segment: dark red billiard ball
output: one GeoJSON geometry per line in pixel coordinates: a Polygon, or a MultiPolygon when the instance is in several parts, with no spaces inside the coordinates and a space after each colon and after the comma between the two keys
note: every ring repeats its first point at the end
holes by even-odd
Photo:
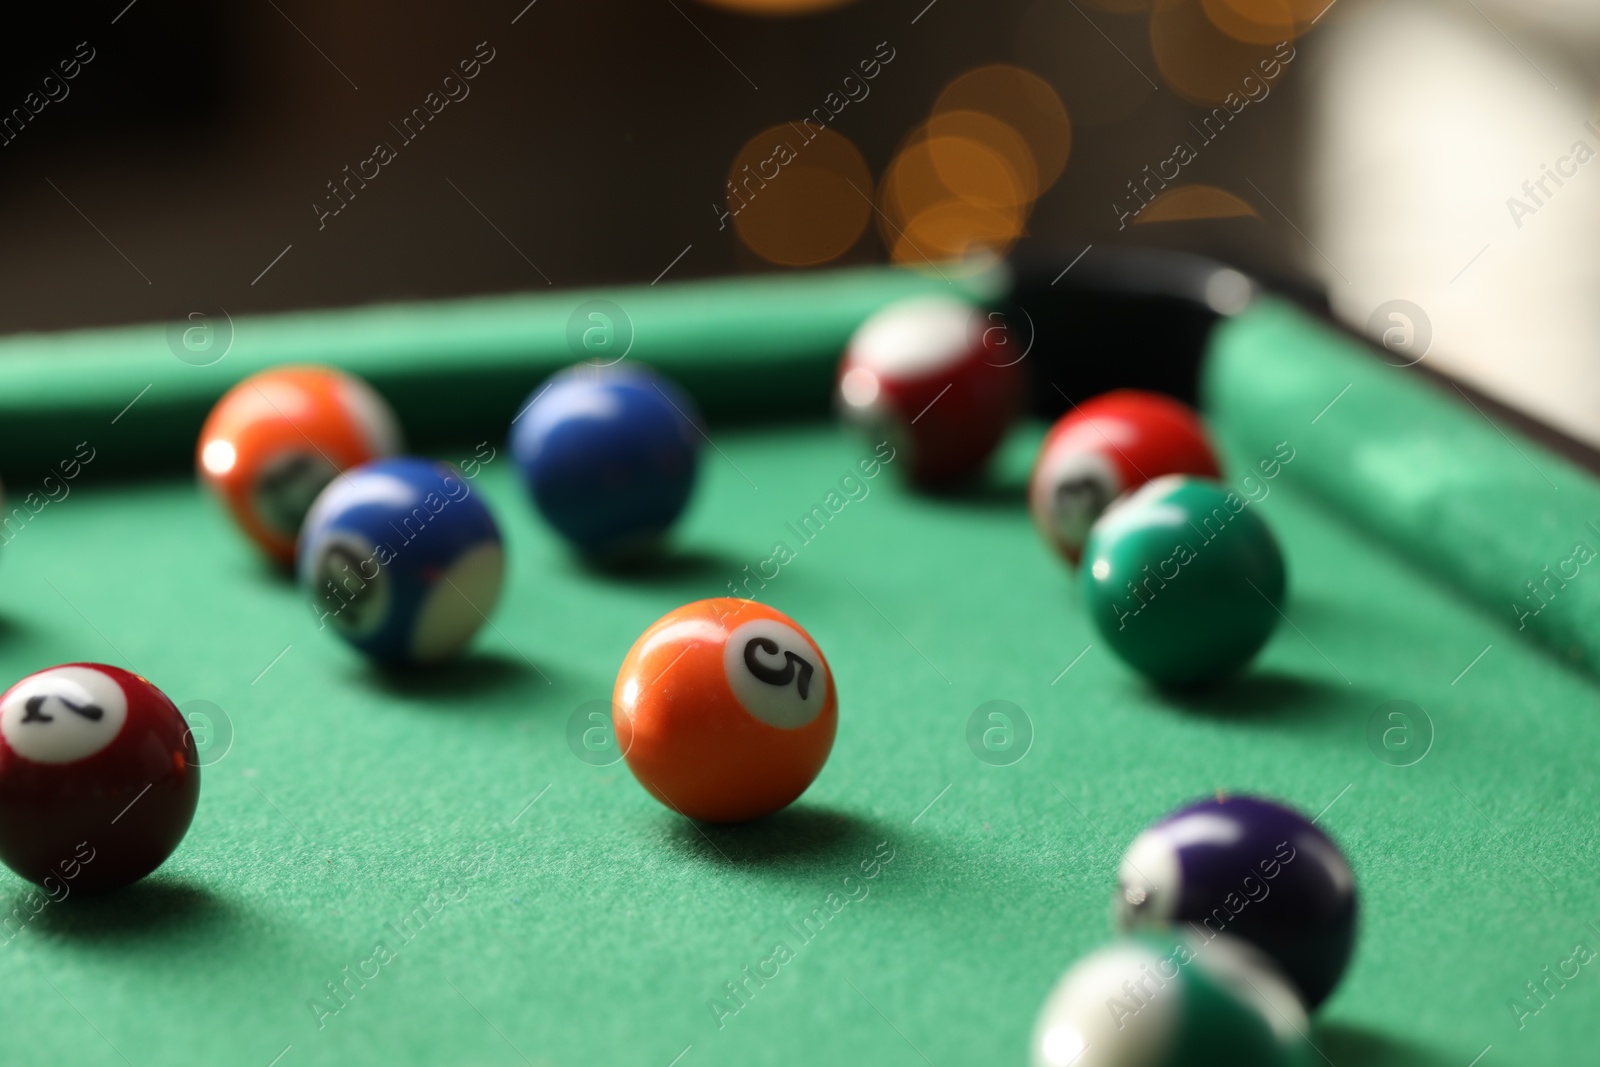
{"type": "Polygon", "coordinates": [[[76,663],[53,667],[28,676],[0,695],[0,861],[23,877],[53,890],[63,884],[68,892],[101,892],[135,882],[157,868],[181,842],[196,811],[200,782],[197,752],[187,724],[173,702],[143,677],[110,665],[76,663]]]}
{"type": "Polygon", "coordinates": [[[1222,474],[1200,417],[1181,401],[1156,393],[1126,389],[1103,394],[1075,407],[1052,426],[1041,445],[1030,480],[1029,505],[1036,526],[1050,547],[1075,566],[1080,558],[1091,526],[1112,501],[1156,478],[1176,473],[1216,479],[1222,474]]]}
{"type": "Polygon", "coordinates": [[[925,296],[905,299],[874,314],[853,335],[841,364],[837,386],[838,405],[845,418],[886,439],[896,451],[895,465],[904,468],[912,482],[933,487],[969,479],[983,467],[1009,428],[1019,408],[1023,388],[1022,371],[1004,323],[970,301],[951,296],[925,296]]]}

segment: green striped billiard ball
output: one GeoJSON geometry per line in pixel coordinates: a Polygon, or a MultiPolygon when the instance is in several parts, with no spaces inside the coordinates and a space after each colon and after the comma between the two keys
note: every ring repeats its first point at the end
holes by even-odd
{"type": "Polygon", "coordinates": [[[1305,1067],[1305,1050],[1306,1014],[1287,981],[1262,953],[1228,935],[1189,935],[1126,937],[1082,959],[1059,980],[1043,1005],[1032,1036],[1032,1067],[1305,1067]]]}
{"type": "Polygon", "coordinates": [[[1284,561],[1276,540],[1249,500],[1213,481],[1185,476],[1168,476],[1151,481],[1108,510],[1090,530],[1081,569],[1084,605],[1104,641],[1130,666],[1159,685],[1184,686],[1217,681],[1238,671],[1262,648],[1278,622],[1286,584],[1284,561]]]}

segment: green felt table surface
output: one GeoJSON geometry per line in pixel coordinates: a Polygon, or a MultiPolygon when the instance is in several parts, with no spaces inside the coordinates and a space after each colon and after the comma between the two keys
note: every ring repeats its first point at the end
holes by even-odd
{"type": "Polygon", "coordinates": [[[1584,577],[1586,566],[1600,556],[1600,486],[1594,473],[1500,428],[1466,394],[1425,378],[1415,368],[1387,365],[1342,334],[1322,327],[1287,303],[1267,300],[1218,329],[1203,369],[1207,415],[1247,451],[1269,456],[1279,440],[1299,446],[1300,456],[1291,479],[1310,485],[1334,508],[1477,600],[1513,628],[1600,675],[1600,583],[1584,577]]]}
{"type": "MultiPolygon", "coordinates": [[[[0,948],[0,1026],[8,1063],[153,1064],[935,1064],[1023,1063],[1036,1009],[1062,969],[1109,937],[1109,900],[1119,855],[1137,832],[1177,805],[1220,789],[1277,796],[1315,815],[1349,853],[1363,896],[1362,928],[1353,968],[1308,1035],[1316,1064],[1459,1064],[1572,1064],[1594,1056],[1600,963],[1588,965],[1520,1024],[1509,1003],[1581,944],[1600,949],[1594,754],[1600,744],[1597,684],[1303,490],[1291,460],[1258,504],[1289,559],[1287,618],[1250,674],[1204,698],[1175,699],[1148,688],[1098,645],[1069,573],[1047,554],[1025,516],[1021,487],[1041,427],[1019,429],[986,489],[954,500],[917,497],[897,483],[893,463],[806,545],[784,526],[823,498],[869,447],[822,420],[773,429],[714,427],[698,493],[665,561],[624,579],[578,566],[531,513],[503,451],[474,483],[499,517],[509,548],[508,589],[493,622],[461,664],[424,679],[387,680],[317,625],[294,588],[262,566],[190,479],[117,483],[88,473],[18,533],[0,559],[0,678],[66,660],[97,659],[142,671],[178,701],[211,700],[233,721],[234,747],[205,771],[198,817],[179,851],[148,881],[104,900],[66,899],[31,915],[28,886],[0,871],[0,906],[28,917],[0,948]],[[591,767],[567,749],[567,719],[585,701],[607,698],[621,657],[642,628],[680,602],[721,593],[781,539],[796,556],[758,596],[796,617],[829,657],[841,696],[838,743],[816,784],[789,812],[744,828],[698,827],[661,808],[618,766],[591,767]],[[1420,763],[1390,767],[1368,749],[1367,722],[1380,703],[1398,698],[1423,708],[1437,735],[1420,763]],[[993,698],[1019,704],[1037,736],[1013,766],[980,763],[965,741],[970,713],[993,698]],[[792,958],[740,1006],[724,990],[782,945],[792,958]],[[331,1000],[346,968],[376,975],[331,1000]],[[830,917],[805,940],[796,930],[818,908],[830,917]]],[[[1260,458],[1248,450],[1229,457],[1234,473],[1260,458]]]]}

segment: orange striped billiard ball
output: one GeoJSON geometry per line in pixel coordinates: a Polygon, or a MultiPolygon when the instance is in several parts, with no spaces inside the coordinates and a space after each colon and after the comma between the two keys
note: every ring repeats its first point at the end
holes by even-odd
{"type": "Polygon", "coordinates": [[[207,418],[197,446],[197,464],[202,480],[222,499],[238,526],[271,558],[281,563],[293,562],[300,527],[316,495],[341,471],[400,451],[401,439],[398,423],[387,402],[361,379],[330,367],[304,365],[279,367],[248,377],[226,392],[207,418]]]}
{"type": "Polygon", "coordinates": [[[621,665],[613,697],[614,729],[628,766],[647,791],[672,810],[705,822],[732,823],[757,819],[779,810],[798,798],[818,775],[831,751],[837,725],[837,697],[831,672],[817,645],[792,619],[770,607],[742,598],[716,598],[687,604],[663,616],[639,637],[621,665]]]}

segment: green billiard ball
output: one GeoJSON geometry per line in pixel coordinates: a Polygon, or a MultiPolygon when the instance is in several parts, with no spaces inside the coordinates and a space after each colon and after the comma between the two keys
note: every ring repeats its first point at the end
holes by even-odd
{"type": "Polygon", "coordinates": [[[1182,475],[1153,480],[1107,511],[1090,531],[1081,568],[1085,608],[1105,641],[1128,665],[1158,684],[1181,686],[1217,681],[1238,671],[1260,650],[1278,622],[1286,584],[1284,560],[1274,537],[1249,500],[1214,482],[1182,475]]]}
{"type": "Polygon", "coordinates": [[[1246,943],[1227,935],[1191,934],[1124,938],[1080,960],[1059,980],[1042,1007],[1032,1035],[1032,1067],[1304,1067],[1308,1059],[1305,1048],[1306,1014],[1287,981],[1268,959],[1246,943]]]}

